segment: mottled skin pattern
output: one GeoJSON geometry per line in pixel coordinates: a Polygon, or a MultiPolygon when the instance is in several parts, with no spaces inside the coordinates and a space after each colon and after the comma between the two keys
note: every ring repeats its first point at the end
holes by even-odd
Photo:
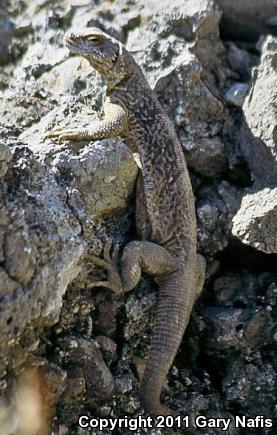
{"type": "Polygon", "coordinates": [[[133,151],[140,155],[140,170],[136,187],[136,227],[140,240],[129,243],[125,248],[121,260],[119,273],[117,264],[118,248],[115,248],[111,256],[109,243],[105,245],[103,259],[90,255],[91,262],[107,269],[107,281],[94,282],[93,286],[105,286],[116,292],[129,291],[138,284],[142,271],[153,276],[159,287],[159,293],[156,320],[151,349],[141,383],[141,394],[143,406],[152,415],[172,413],[160,403],[160,393],[168,372],[178,349],[190,316],[195,301],[202,287],[205,266],[204,261],[196,252],[196,224],[194,200],[186,163],[178,138],[170,121],[148,84],[140,68],[122,44],[98,29],[92,28],[83,31],[66,35],[64,40],[66,45],[72,52],[84,56],[94,68],[104,75],[107,80],[107,101],[105,107],[105,117],[103,121],[95,122],[89,130],[55,130],[46,137],[61,142],[67,140],[92,140],[116,136],[120,136],[133,151]]]}

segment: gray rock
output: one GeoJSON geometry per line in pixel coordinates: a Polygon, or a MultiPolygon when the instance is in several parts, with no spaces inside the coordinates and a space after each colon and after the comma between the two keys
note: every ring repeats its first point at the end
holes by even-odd
{"type": "Polygon", "coordinates": [[[223,352],[231,348],[237,349],[241,346],[242,336],[242,326],[250,317],[250,312],[245,310],[233,308],[209,308],[204,318],[207,325],[207,348],[211,351],[223,352]]]}
{"type": "Polygon", "coordinates": [[[252,133],[255,138],[259,138],[264,144],[270,152],[277,163],[277,110],[276,106],[277,92],[277,39],[269,36],[264,42],[262,46],[261,64],[255,69],[252,86],[249,96],[246,100],[243,108],[247,124],[252,133]],[[263,114],[261,117],[261,110],[263,114]]]}
{"type": "MultiPolygon", "coordinates": [[[[60,363],[68,367],[67,372],[68,379],[76,378],[84,378],[85,388],[93,403],[98,398],[102,399],[111,397],[114,387],[114,380],[112,375],[105,363],[102,356],[97,343],[92,340],[87,340],[80,338],[70,337],[72,338],[60,339],[57,346],[61,349],[59,355],[60,363]]],[[[66,400],[66,395],[71,395],[69,388],[64,392],[64,396],[63,400],[66,400]]],[[[73,385],[71,382],[70,391],[73,385]]]]}
{"type": "Polygon", "coordinates": [[[223,141],[219,137],[211,138],[203,138],[199,141],[194,139],[190,139],[185,136],[181,130],[179,137],[184,150],[189,168],[193,169],[198,175],[211,179],[215,179],[221,176],[226,168],[227,160],[225,153],[225,149],[223,141]]]}
{"type": "Polygon", "coordinates": [[[253,363],[248,363],[236,362],[230,367],[231,373],[225,376],[223,387],[228,402],[238,406],[243,410],[255,407],[255,408],[259,410],[259,414],[272,419],[274,415],[274,409],[269,404],[267,398],[275,394],[275,391],[277,383],[276,372],[270,363],[263,364],[263,370],[261,371],[256,367],[257,362],[253,360],[253,363]]]}
{"type": "Polygon", "coordinates": [[[156,293],[145,294],[145,292],[143,292],[138,295],[131,295],[128,299],[126,303],[126,313],[128,321],[124,330],[124,336],[127,340],[134,336],[138,337],[142,332],[151,322],[150,318],[151,314],[151,310],[156,302],[156,293]]]}
{"type": "Polygon", "coordinates": [[[203,318],[207,326],[207,330],[205,335],[210,352],[219,353],[225,349],[240,349],[249,354],[251,348],[258,348],[271,341],[274,322],[273,316],[273,312],[277,302],[276,284],[271,283],[271,277],[266,274],[262,274],[258,277],[254,275],[244,274],[230,273],[214,280],[214,295],[215,297],[213,305],[203,310],[203,318]]]}
{"type": "Polygon", "coordinates": [[[239,202],[240,192],[228,183],[226,181],[222,181],[219,185],[203,186],[198,193],[198,200],[196,205],[196,209],[198,221],[198,238],[200,249],[208,255],[213,255],[213,253],[223,250],[227,246],[231,231],[232,219],[239,206],[239,202]]]}
{"type": "Polygon", "coordinates": [[[277,16],[277,5],[275,0],[263,0],[263,2],[256,0],[216,0],[216,1],[223,11],[223,21],[222,26],[225,34],[231,39],[241,39],[250,40],[257,39],[260,34],[269,33],[272,31],[276,33],[276,23],[273,18],[277,16]]]}
{"type": "Polygon", "coordinates": [[[4,143],[0,142],[0,178],[4,177],[4,176],[6,173],[8,168],[8,164],[12,157],[12,154],[8,146],[7,147],[4,143]]]}
{"type": "Polygon", "coordinates": [[[97,336],[95,340],[99,345],[105,361],[108,366],[115,360],[117,346],[115,342],[108,337],[104,336],[97,336]]]}
{"type": "Polygon", "coordinates": [[[31,152],[24,148],[15,150],[13,160],[10,164],[14,177],[9,182],[10,193],[1,198],[1,213],[3,218],[0,235],[4,281],[0,280],[1,294],[1,315],[0,326],[3,333],[3,339],[1,343],[2,355],[5,362],[1,369],[8,363],[20,336],[28,327],[31,331],[40,325],[51,325],[57,320],[62,304],[62,297],[68,285],[79,274],[78,260],[84,251],[85,243],[79,239],[80,225],[72,215],[68,216],[68,208],[65,195],[57,184],[54,177],[43,167],[34,160],[31,152]],[[17,339],[15,341],[15,330],[17,339]],[[47,233],[47,240],[44,238],[47,233]]]}
{"type": "Polygon", "coordinates": [[[107,335],[110,338],[115,339],[118,328],[118,313],[123,304],[123,299],[118,299],[108,297],[104,294],[97,294],[94,298],[94,302],[97,309],[97,314],[95,317],[95,328],[98,333],[102,335],[103,334],[107,335]]]}
{"type": "MultiPolygon", "coordinates": [[[[6,184],[1,184],[0,258],[2,262],[0,287],[2,296],[1,311],[1,329],[5,337],[2,344],[5,351],[3,355],[4,361],[0,369],[4,371],[22,333],[29,323],[31,333],[36,327],[38,336],[40,328],[37,324],[37,318],[43,327],[52,325],[56,322],[62,307],[62,298],[68,286],[81,270],[78,262],[84,252],[88,237],[92,234],[93,219],[101,220],[101,216],[113,215],[126,207],[128,196],[133,189],[137,168],[131,154],[123,144],[116,146],[116,142],[99,143],[92,150],[88,148],[78,156],[76,152],[62,147],[56,150],[39,142],[38,127],[26,130],[22,138],[30,147],[15,149],[13,158],[8,146],[2,146],[1,162],[9,162],[10,177],[6,184]],[[93,197],[92,191],[99,194],[98,198],[93,197]],[[9,195],[5,192],[9,186],[9,195]],[[38,261],[43,264],[38,268],[38,261]],[[11,346],[5,347],[8,341],[11,346]],[[34,149],[34,155],[29,149],[34,149]],[[43,242],[44,236],[48,241],[43,242]]],[[[14,140],[13,147],[21,142],[14,140]]],[[[34,343],[39,343],[34,337],[34,343]]]]}
{"type": "Polygon", "coordinates": [[[277,253],[277,247],[276,235],[277,231],[277,188],[273,189],[266,188],[257,192],[250,190],[242,199],[240,208],[233,218],[232,234],[241,240],[243,243],[268,254],[277,253]]]}
{"type": "Polygon", "coordinates": [[[249,90],[249,85],[247,84],[241,83],[237,83],[233,85],[232,85],[230,89],[226,92],[225,96],[225,100],[229,103],[235,105],[233,106],[242,107],[246,97],[249,90]]]}
{"type": "Polygon", "coordinates": [[[210,304],[199,311],[200,316],[196,321],[205,325],[200,343],[201,357],[203,361],[203,349],[208,358],[216,361],[216,376],[220,383],[220,390],[224,391],[228,403],[243,410],[248,415],[263,415],[273,419],[275,415],[275,404],[268,399],[276,388],[276,374],[273,367],[271,358],[276,320],[275,308],[277,301],[276,280],[272,275],[266,273],[258,275],[257,273],[250,274],[233,272],[216,279],[210,294],[210,304]],[[268,348],[268,353],[264,351],[268,348]],[[228,357],[223,357],[227,353],[228,357]]]}
{"type": "Polygon", "coordinates": [[[15,22],[9,15],[9,11],[5,11],[5,5],[1,5],[2,7],[0,18],[0,65],[4,65],[9,63],[18,59],[26,49],[28,45],[28,35],[32,30],[32,26],[28,24],[20,24],[15,22]]]}
{"type": "Polygon", "coordinates": [[[259,62],[258,56],[252,54],[251,52],[239,46],[232,42],[226,42],[227,54],[227,58],[229,63],[232,70],[236,72],[239,76],[249,80],[250,76],[251,68],[259,62]]]}
{"type": "Polygon", "coordinates": [[[51,102],[47,99],[45,99],[46,94],[34,85],[27,85],[22,88],[18,88],[13,91],[8,89],[4,95],[0,105],[0,113],[1,121],[6,127],[10,127],[16,134],[20,133],[33,124],[39,121],[41,117],[47,113],[53,106],[51,102]],[[10,116],[12,112],[13,116],[10,116]]]}
{"type": "Polygon", "coordinates": [[[255,70],[251,91],[245,101],[243,108],[246,122],[242,124],[240,134],[241,146],[252,172],[254,184],[252,190],[247,190],[238,213],[234,216],[232,233],[244,243],[266,253],[276,253],[276,197],[277,173],[276,122],[277,118],[276,103],[277,75],[275,62],[276,58],[277,46],[276,38],[268,37],[262,46],[261,64],[255,70]]]}

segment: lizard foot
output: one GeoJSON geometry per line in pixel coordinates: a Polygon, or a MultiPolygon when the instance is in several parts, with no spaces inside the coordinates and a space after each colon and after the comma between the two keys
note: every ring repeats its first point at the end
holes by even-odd
{"type": "Polygon", "coordinates": [[[91,287],[105,287],[117,293],[121,293],[124,291],[122,283],[118,269],[118,259],[119,247],[116,243],[111,255],[110,253],[111,249],[111,243],[105,240],[104,247],[103,259],[93,255],[87,254],[88,259],[95,265],[104,268],[107,272],[107,281],[95,281],[91,283],[91,287]]]}
{"type": "Polygon", "coordinates": [[[43,141],[44,142],[47,140],[52,140],[56,141],[60,143],[67,141],[79,141],[84,140],[84,134],[81,130],[75,129],[70,129],[66,130],[60,129],[56,129],[49,132],[49,133],[44,136],[43,141]]]}

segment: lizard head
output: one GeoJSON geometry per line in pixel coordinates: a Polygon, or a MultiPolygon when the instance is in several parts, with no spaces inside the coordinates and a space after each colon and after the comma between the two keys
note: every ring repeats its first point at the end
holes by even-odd
{"type": "Polygon", "coordinates": [[[94,68],[110,81],[121,81],[126,76],[130,74],[132,69],[133,60],[125,48],[122,43],[97,28],[88,28],[84,30],[75,32],[71,31],[64,36],[64,44],[73,53],[78,54],[86,58],[94,68]]]}

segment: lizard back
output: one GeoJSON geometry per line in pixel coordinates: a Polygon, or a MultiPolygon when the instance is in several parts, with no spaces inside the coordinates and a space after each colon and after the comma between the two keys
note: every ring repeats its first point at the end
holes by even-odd
{"type": "Polygon", "coordinates": [[[110,96],[111,101],[121,105],[129,114],[129,127],[122,137],[128,146],[139,155],[141,165],[136,187],[136,224],[138,233],[142,239],[146,239],[158,243],[172,251],[182,251],[187,244],[196,245],[196,227],[193,195],[185,158],[179,141],[172,124],[155,95],[141,74],[137,83],[135,76],[120,85],[110,96]]]}

